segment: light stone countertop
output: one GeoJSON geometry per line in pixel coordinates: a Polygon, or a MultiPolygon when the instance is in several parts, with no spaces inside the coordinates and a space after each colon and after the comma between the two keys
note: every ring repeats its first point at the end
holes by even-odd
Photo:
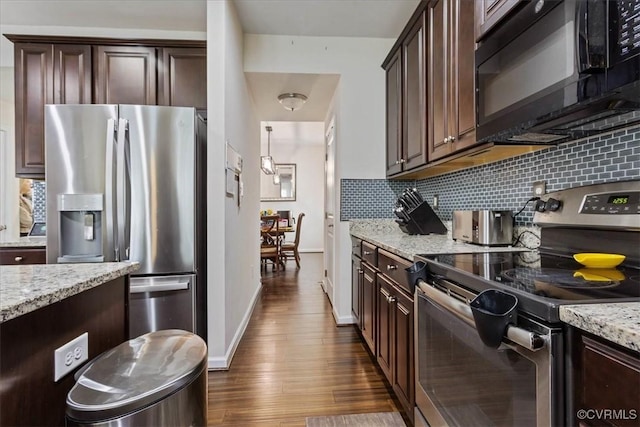
{"type": "Polygon", "coordinates": [[[560,306],[560,318],[563,322],[635,351],[640,351],[640,302],[631,302],[627,303],[614,303],[571,305],[560,306]]]}
{"type": "Polygon", "coordinates": [[[16,247],[23,248],[42,248],[46,247],[46,237],[21,237],[17,240],[2,242],[0,242],[0,248],[5,248],[9,247],[12,248],[16,247]]]}
{"type": "Polygon", "coordinates": [[[61,264],[44,264],[0,266],[0,323],[1,323],[54,303],[135,271],[139,268],[139,262],[113,262],[109,263],[61,264]]]}
{"type": "Polygon", "coordinates": [[[474,253],[481,252],[511,252],[515,250],[526,250],[526,248],[507,246],[483,246],[454,241],[451,234],[451,222],[444,223],[448,230],[446,235],[435,234],[425,235],[410,235],[403,232],[395,221],[391,219],[359,219],[350,221],[350,234],[358,238],[362,239],[399,256],[412,261],[414,256],[420,254],[474,253]]]}

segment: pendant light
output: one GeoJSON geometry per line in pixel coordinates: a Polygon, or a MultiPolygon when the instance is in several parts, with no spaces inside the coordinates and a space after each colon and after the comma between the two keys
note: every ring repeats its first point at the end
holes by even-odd
{"type": "Polygon", "coordinates": [[[272,130],[272,126],[266,126],[265,128],[268,134],[268,156],[261,156],[261,168],[264,173],[268,175],[275,175],[275,165],[273,159],[270,154],[270,135],[272,130]]]}

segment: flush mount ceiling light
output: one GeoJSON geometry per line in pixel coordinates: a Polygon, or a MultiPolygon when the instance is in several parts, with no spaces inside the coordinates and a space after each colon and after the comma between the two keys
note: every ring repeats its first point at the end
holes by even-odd
{"type": "Polygon", "coordinates": [[[300,109],[307,100],[307,96],[299,93],[284,93],[278,96],[278,101],[282,104],[284,108],[288,110],[293,111],[300,109]]]}
{"type": "Polygon", "coordinates": [[[268,175],[275,175],[275,165],[273,159],[270,154],[270,135],[272,130],[272,126],[264,126],[268,134],[268,156],[261,156],[261,168],[264,173],[268,175]]]}

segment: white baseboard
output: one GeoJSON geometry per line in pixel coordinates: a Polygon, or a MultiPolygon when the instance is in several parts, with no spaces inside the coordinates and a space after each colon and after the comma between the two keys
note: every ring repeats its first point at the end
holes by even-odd
{"type": "Polygon", "coordinates": [[[305,249],[299,248],[299,252],[302,253],[323,253],[324,251],[325,250],[321,248],[319,249],[307,248],[305,249]]]}
{"type": "Polygon", "coordinates": [[[339,326],[347,325],[356,323],[355,319],[353,315],[343,316],[339,316],[337,312],[336,313],[335,308],[332,311],[336,324],[339,326]]]}
{"type": "Polygon", "coordinates": [[[208,370],[228,370],[232,359],[249,322],[259,296],[262,290],[262,286],[259,281],[256,291],[252,297],[251,303],[243,318],[241,323],[236,331],[230,346],[224,357],[208,357],[208,370]]]}

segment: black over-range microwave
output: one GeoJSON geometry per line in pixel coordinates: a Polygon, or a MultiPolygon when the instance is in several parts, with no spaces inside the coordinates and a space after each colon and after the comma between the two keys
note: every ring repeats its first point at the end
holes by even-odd
{"type": "Polygon", "coordinates": [[[476,51],[477,105],[477,139],[483,142],[520,143],[557,143],[605,132],[640,122],[640,0],[534,0],[522,2],[511,14],[480,42],[476,51]]]}

